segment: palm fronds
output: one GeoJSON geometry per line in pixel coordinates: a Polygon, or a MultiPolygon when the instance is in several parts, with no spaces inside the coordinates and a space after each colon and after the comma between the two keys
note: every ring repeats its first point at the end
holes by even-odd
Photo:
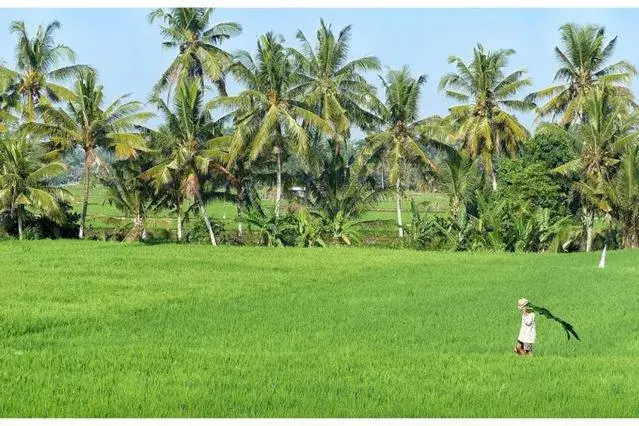
{"type": "Polygon", "coordinates": [[[581,341],[577,333],[572,325],[566,321],[554,315],[551,311],[544,307],[536,305],[530,302],[529,302],[526,307],[535,313],[549,319],[554,321],[560,324],[565,332],[568,340],[573,336],[578,340],[581,341]]]}

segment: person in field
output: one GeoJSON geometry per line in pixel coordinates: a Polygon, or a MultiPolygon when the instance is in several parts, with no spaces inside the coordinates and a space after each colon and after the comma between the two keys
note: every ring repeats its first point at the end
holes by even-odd
{"type": "Polygon", "coordinates": [[[528,309],[528,300],[524,298],[518,300],[518,307],[522,313],[522,317],[520,330],[516,347],[513,351],[519,355],[532,355],[532,349],[536,336],[536,331],[535,314],[528,309]]]}

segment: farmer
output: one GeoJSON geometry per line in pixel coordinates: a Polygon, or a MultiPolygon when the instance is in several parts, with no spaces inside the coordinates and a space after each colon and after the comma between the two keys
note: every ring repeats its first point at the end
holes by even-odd
{"type": "Polygon", "coordinates": [[[521,326],[516,347],[513,351],[519,355],[532,355],[532,347],[536,337],[536,333],[535,314],[527,309],[528,303],[528,300],[524,298],[518,300],[517,306],[522,312],[521,326]]]}

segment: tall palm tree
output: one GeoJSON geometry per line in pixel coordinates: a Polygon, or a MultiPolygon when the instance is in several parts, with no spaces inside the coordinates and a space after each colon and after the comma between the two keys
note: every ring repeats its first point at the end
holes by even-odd
{"type": "Polygon", "coordinates": [[[170,93],[170,87],[180,78],[187,77],[200,79],[202,85],[208,80],[214,83],[222,96],[227,96],[224,79],[225,73],[232,60],[231,55],[219,47],[226,40],[240,33],[242,29],[240,24],[233,22],[224,22],[211,26],[211,16],[214,10],[210,8],[174,8],[170,9],[156,9],[147,16],[151,24],[157,19],[161,19],[164,23],[161,27],[161,33],[164,39],[163,47],[167,49],[179,48],[179,52],[177,56],[171,63],[154,88],[155,94],[166,90],[170,93]]]}
{"type": "MultiPolygon", "coordinates": [[[[326,26],[322,19],[316,34],[317,41],[314,48],[301,30],[297,32],[297,38],[300,43],[300,50],[291,49],[293,56],[299,66],[297,74],[296,87],[302,92],[306,102],[314,107],[317,114],[332,124],[338,134],[345,140],[350,136],[351,125],[354,124],[365,130],[379,121],[374,111],[379,110],[380,101],[376,98],[375,87],[368,83],[361,73],[380,69],[380,60],[372,55],[348,60],[349,45],[351,36],[351,25],[347,26],[340,30],[336,37],[330,25],[326,26]]],[[[340,143],[335,143],[336,154],[340,149],[340,143]]]]}
{"type": "Polygon", "coordinates": [[[456,129],[456,137],[461,141],[462,149],[466,150],[471,158],[482,158],[484,172],[491,176],[493,189],[497,190],[497,182],[494,164],[495,158],[503,153],[510,154],[516,153],[528,135],[526,128],[509,111],[528,111],[534,108],[532,102],[515,98],[516,94],[523,88],[531,84],[530,79],[524,77],[526,72],[523,68],[505,75],[504,69],[508,64],[508,59],[516,52],[511,49],[501,49],[493,51],[486,50],[479,44],[474,48],[472,61],[467,65],[460,57],[452,56],[447,61],[455,65],[457,72],[444,74],[438,87],[447,97],[463,103],[449,109],[450,113],[449,117],[456,129]]]}
{"type": "Polygon", "coordinates": [[[435,162],[430,156],[428,148],[432,147],[447,150],[452,148],[439,141],[441,137],[436,138],[433,132],[432,119],[419,119],[419,104],[422,87],[426,82],[426,75],[421,75],[416,78],[411,75],[406,66],[399,70],[390,70],[385,77],[379,76],[385,89],[386,101],[382,109],[385,130],[366,137],[364,152],[366,156],[381,151],[383,156],[387,157],[390,167],[389,182],[395,186],[396,192],[396,206],[398,234],[401,239],[404,234],[401,205],[404,188],[404,179],[410,166],[416,164],[437,169],[435,162]]]}
{"type": "Polygon", "coordinates": [[[65,219],[60,203],[71,198],[65,190],[51,186],[49,179],[65,172],[66,168],[64,164],[56,161],[52,162],[46,161],[46,149],[38,144],[29,143],[25,138],[14,134],[0,141],[0,208],[3,212],[7,212],[17,220],[19,238],[23,239],[23,223],[26,212],[37,213],[44,215],[59,223],[63,223],[65,219]]]}
{"type": "Polygon", "coordinates": [[[580,151],[578,158],[556,168],[557,172],[572,176],[576,179],[575,187],[587,201],[585,220],[586,229],[586,251],[590,251],[592,243],[594,221],[597,210],[607,212],[609,208],[605,190],[618,169],[621,158],[627,147],[639,143],[639,115],[630,113],[624,100],[620,99],[616,91],[606,86],[599,86],[590,91],[584,101],[583,112],[586,122],[567,129],[563,125],[547,123],[540,125],[540,128],[561,137],[570,138],[580,151]]]}
{"type": "Polygon", "coordinates": [[[48,103],[38,107],[44,122],[28,123],[22,126],[25,131],[51,138],[53,145],[62,149],[82,148],[84,152],[83,197],[83,204],[80,223],[79,237],[83,238],[88,203],[91,171],[93,166],[100,163],[100,150],[112,152],[120,159],[135,157],[139,151],[145,150],[145,139],[135,130],[135,126],[143,124],[152,117],[151,113],[142,111],[143,103],[125,100],[129,95],[121,96],[104,109],[103,87],[98,84],[96,73],[91,70],[79,73],[73,89],[73,100],[68,102],[64,108],[57,108],[48,103]]]}
{"type": "Polygon", "coordinates": [[[22,100],[22,117],[27,121],[35,121],[36,108],[43,96],[49,101],[72,100],[73,92],[58,83],[63,82],[79,71],[88,70],[89,66],[73,64],[76,57],[73,50],[66,45],[54,43],[54,32],[61,27],[59,21],[53,21],[45,27],[40,25],[35,37],[30,38],[22,21],[12,21],[10,28],[11,32],[18,34],[18,40],[16,48],[16,71],[0,65],[0,74],[11,79],[12,83],[7,92],[15,97],[20,96],[22,100]],[[72,63],[58,68],[57,66],[64,60],[72,63]]]}
{"type": "Polygon", "coordinates": [[[257,52],[254,58],[247,52],[243,51],[238,53],[236,62],[231,69],[234,74],[247,88],[237,96],[217,98],[210,103],[211,107],[225,106],[235,109],[236,130],[233,135],[231,163],[244,151],[249,152],[249,162],[252,162],[272,148],[276,162],[276,195],[275,212],[278,216],[282,195],[282,172],[283,156],[293,151],[303,159],[307,156],[310,147],[308,127],[313,128],[327,135],[337,136],[329,122],[317,115],[311,106],[300,100],[295,90],[294,81],[295,70],[288,51],[282,44],[283,39],[270,32],[260,37],[257,44],[257,52]]]}
{"type": "Polygon", "coordinates": [[[229,174],[221,162],[227,159],[228,153],[221,150],[216,141],[220,137],[220,123],[214,121],[203,101],[204,92],[198,80],[190,79],[182,79],[178,84],[175,94],[173,108],[169,107],[157,94],[151,100],[165,120],[158,130],[147,130],[153,148],[163,151],[165,155],[161,162],[141,174],[141,178],[152,180],[158,189],[180,182],[177,201],[178,227],[180,231],[182,219],[182,203],[188,199],[194,199],[207,228],[212,246],[218,245],[208,216],[202,194],[202,180],[214,172],[225,176],[229,174]]]}
{"type": "Polygon", "coordinates": [[[606,84],[620,96],[631,102],[634,97],[629,87],[633,77],[638,73],[635,67],[626,61],[619,61],[615,63],[610,63],[617,41],[617,36],[607,43],[604,27],[593,25],[586,25],[582,26],[572,23],[567,23],[560,27],[562,47],[555,47],[555,53],[560,66],[554,78],[556,84],[533,93],[526,98],[531,101],[537,101],[543,99],[548,99],[546,103],[538,109],[538,115],[542,117],[550,115],[557,116],[561,115],[560,123],[567,125],[576,121],[584,121],[584,107],[588,92],[593,88],[601,84],[606,84]]]}

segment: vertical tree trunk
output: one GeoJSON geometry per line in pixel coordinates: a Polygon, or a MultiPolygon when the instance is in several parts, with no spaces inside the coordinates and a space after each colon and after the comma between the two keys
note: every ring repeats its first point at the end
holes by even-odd
{"type": "Polygon", "coordinates": [[[177,211],[177,241],[179,244],[182,240],[182,216],[181,205],[181,201],[178,196],[176,209],[177,211]]]}
{"type": "Polygon", "coordinates": [[[242,214],[242,210],[240,205],[238,201],[238,205],[236,206],[237,214],[237,224],[238,236],[241,237],[243,236],[243,231],[242,214]]]}
{"type": "Polygon", "coordinates": [[[197,195],[200,211],[209,233],[211,243],[213,246],[217,246],[217,245],[213,230],[205,208],[204,204],[202,200],[201,195],[198,190],[197,195]]]}
{"type": "Polygon", "coordinates": [[[241,237],[243,236],[243,227],[242,216],[244,201],[244,184],[239,184],[237,191],[237,200],[236,204],[237,214],[237,222],[238,236],[241,237]]]}
{"type": "Polygon", "coordinates": [[[398,232],[399,238],[403,238],[404,234],[403,227],[402,215],[401,206],[401,184],[399,176],[398,176],[396,184],[396,210],[397,216],[398,232]]]}
{"type": "Polygon", "coordinates": [[[587,224],[586,248],[586,252],[590,252],[592,247],[593,234],[594,220],[595,218],[594,209],[590,209],[588,213],[587,224]]]}
{"type": "Polygon", "coordinates": [[[90,170],[88,158],[88,150],[85,154],[84,175],[84,185],[83,200],[83,204],[80,222],[79,237],[81,240],[84,236],[84,232],[87,210],[88,204],[89,190],[90,170]]]}
{"type": "Polygon", "coordinates": [[[19,204],[17,210],[17,218],[18,228],[19,240],[22,240],[23,238],[23,232],[22,213],[22,208],[19,204]]]}
{"type": "Polygon", "coordinates": [[[493,191],[496,191],[497,189],[497,181],[496,174],[494,169],[495,168],[491,166],[491,174],[490,172],[492,183],[492,187],[493,191]]]}
{"type": "Polygon", "coordinates": [[[277,164],[276,188],[276,192],[275,213],[276,217],[279,217],[279,213],[282,194],[282,173],[281,154],[281,150],[278,146],[276,154],[277,164]]]}

